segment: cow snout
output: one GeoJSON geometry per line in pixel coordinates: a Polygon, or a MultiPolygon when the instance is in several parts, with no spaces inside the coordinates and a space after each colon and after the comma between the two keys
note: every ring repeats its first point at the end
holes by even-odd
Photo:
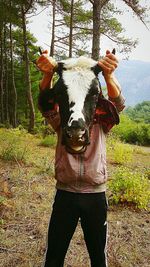
{"type": "Polygon", "coordinates": [[[75,129],[70,127],[70,128],[66,130],[66,134],[68,138],[73,140],[76,141],[84,141],[84,136],[86,131],[84,128],[83,130],[79,129],[75,129]]]}
{"type": "Polygon", "coordinates": [[[66,127],[63,132],[63,144],[67,147],[65,148],[69,148],[69,152],[74,153],[74,151],[78,152],[81,151],[81,152],[85,150],[87,145],[89,144],[89,132],[87,128],[72,127],[70,126],[71,127],[66,127]]]}

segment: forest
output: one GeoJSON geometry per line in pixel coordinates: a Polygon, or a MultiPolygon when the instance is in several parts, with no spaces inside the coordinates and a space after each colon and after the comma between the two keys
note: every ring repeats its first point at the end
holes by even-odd
{"type": "MultiPolygon", "coordinates": [[[[50,24],[48,29],[50,33],[50,41],[48,45],[51,56],[58,60],[70,57],[77,57],[81,55],[86,55],[96,60],[100,59],[101,39],[103,35],[115,42],[113,46],[123,53],[128,54],[137,46],[138,40],[127,38],[122,24],[117,20],[116,16],[121,13],[115,0],[0,0],[0,267],[41,267],[46,249],[47,228],[55,193],[54,165],[57,137],[53,130],[45,121],[38,109],[39,82],[42,76],[35,66],[35,61],[39,56],[39,49],[36,38],[29,30],[28,26],[32,18],[41,10],[48,8],[50,24]]],[[[150,192],[149,188],[150,168],[149,162],[150,154],[150,101],[146,100],[133,106],[127,107],[120,115],[120,124],[114,127],[107,138],[108,187],[107,191],[108,207],[108,222],[109,226],[107,250],[108,262],[108,267],[150,267],[150,260],[148,247],[149,243],[149,210],[150,192]]],[[[90,263],[81,226],[79,222],[65,259],[64,267],[89,267],[90,263]]],[[[143,0],[121,0],[127,6],[130,13],[141,21],[148,28],[148,6],[143,4],[143,0]]],[[[102,92],[106,93],[105,86],[102,92]]]]}
{"type": "MultiPolygon", "coordinates": [[[[34,64],[39,55],[39,49],[36,44],[36,38],[29,32],[28,27],[29,20],[35,15],[39,7],[43,8],[48,7],[50,11],[51,22],[50,23],[50,56],[54,56],[58,60],[67,57],[78,56],[85,54],[96,60],[100,57],[100,45],[101,36],[106,36],[114,41],[114,45],[126,53],[131,51],[137,45],[137,41],[126,37],[124,33],[124,29],[120,22],[114,16],[121,12],[113,2],[108,0],[98,1],[100,0],[90,1],[74,1],[60,0],[62,1],[30,0],[25,1],[17,0],[11,1],[0,0],[0,63],[0,125],[14,128],[20,125],[30,132],[34,133],[43,122],[37,106],[38,90],[39,81],[41,78],[41,74],[36,68],[34,64]],[[91,44],[91,50],[89,50],[89,41],[91,44]]],[[[141,6],[139,1],[131,1],[125,0],[124,2],[129,9],[141,22],[147,25],[147,10],[146,6],[141,6]]]]}

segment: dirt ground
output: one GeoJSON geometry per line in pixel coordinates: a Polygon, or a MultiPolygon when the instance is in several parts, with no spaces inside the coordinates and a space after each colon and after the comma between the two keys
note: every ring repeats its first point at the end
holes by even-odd
{"type": "MultiPolygon", "coordinates": [[[[0,159],[0,267],[41,267],[45,251],[47,230],[52,205],[55,192],[55,182],[53,176],[53,170],[54,150],[46,150],[37,146],[33,152],[37,155],[40,153],[40,160],[30,161],[25,164],[18,162],[7,162],[0,159]],[[44,167],[47,170],[44,172],[44,167]]],[[[150,267],[150,246],[149,242],[150,238],[150,217],[148,211],[141,211],[137,210],[132,207],[124,206],[109,206],[108,213],[108,242],[107,246],[108,264],[109,267],[150,267]]],[[[81,227],[79,223],[72,240],[67,254],[64,267],[90,267],[89,257],[87,252],[81,227]]],[[[144,154],[143,156],[148,160],[148,157],[144,154]]],[[[139,156],[137,156],[137,165],[139,160],[139,156]]]]}

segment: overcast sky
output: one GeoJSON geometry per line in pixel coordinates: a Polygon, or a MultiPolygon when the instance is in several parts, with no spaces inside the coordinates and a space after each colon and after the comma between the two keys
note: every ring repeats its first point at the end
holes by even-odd
{"type": "MultiPolygon", "coordinates": [[[[131,37],[136,39],[138,38],[139,39],[139,43],[136,48],[137,49],[133,49],[131,54],[129,55],[129,59],[148,61],[150,62],[150,30],[147,29],[142,22],[141,22],[135,17],[133,17],[133,13],[128,11],[123,15],[118,17],[119,22],[121,22],[126,31],[125,33],[126,37],[131,37]]],[[[46,44],[50,45],[50,30],[48,26],[50,21],[49,14],[48,16],[48,11],[47,9],[40,13],[39,15],[35,16],[30,19],[30,23],[28,27],[37,39],[38,40],[37,44],[45,49],[48,49],[48,46],[46,44]]],[[[102,38],[101,43],[101,51],[102,55],[104,55],[106,49],[111,49],[117,46],[106,38],[102,38]]],[[[126,7],[121,0],[114,0],[115,6],[119,5],[119,6],[122,10],[126,10],[126,7]]],[[[145,2],[148,6],[150,9],[150,1],[148,0],[142,0],[142,2],[145,2]]],[[[119,60],[124,58],[124,56],[118,53],[119,60]]],[[[149,12],[149,18],[150,16],[150,10],[149,12]]]]}

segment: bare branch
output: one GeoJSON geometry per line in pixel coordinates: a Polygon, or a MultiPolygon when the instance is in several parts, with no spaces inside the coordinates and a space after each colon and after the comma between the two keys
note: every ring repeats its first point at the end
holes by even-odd
{"type": "MultiPolygon", "coordinates": [[[[55,37],[58,39],[53,42],[58,42],[62,40],[64,40],[70,37],[69,36],[69,35],[62,37],[57,36],[55,37]]],[[[83,33],[81,32],[76,32],[78,33],[74,33],[73,36],[79,35],[83,35],[83,33]]]]}
{"type": "Polygon", "coordinates": [[[67,25],[64,23],[60,23],[62,24],[55,25],[55,27],[63,26],[67,25]]]}
{"type": "Polygon", "coordinates": [[[37,16],[42,13],[46,8],[47,10],[47,7],[46,7],[43,9],[38,13],[34,14],[31,16],[27,17],[27,19],[29,19],[35,16],[37,16]]]}
{"type": "Polygon", "coordinates": [[[130,38],[130,40],[128,39],[123,39],[119,38],[115,39],[111,37],[105,33],[100,33],[102,34],[115,43],[120,44],[124,44],[125,41],[127,45],[131,45],[131,43],[134,48],[137,43],[137,40],[132,41],[130,38]]]}
{"type": "Polygon", "coordinates": [[[30,0],[28,5],[26,9],[24,10],[24,14],[26,14],[29,10],[31,7],[33,3],[33,0],[30,0]]]}
{"type": "Polygon", "coordinates": [[[55,44],[55,48],[56,47],[60,48],[68,52],[68,49],[66,48],[55,44]]]}
{"type": "Polygon", "coordinates": [[[65,20],[61,19],[55,19],[55,22],[58,22],[62,21],[63,22],[65,20]]]}
{"type": "Polygon", "coordinates": [[[63,40],[69,37],[69,35],[67,36],[61,37],[57,36],[55,37],[59,40],[55,40],[55,42],[58,41],[63,40]]]}
{"type": "Polygon", "coordinates": [[[51,46],[46,43],[44,43],[44,44],[50,48],[50,47],[51,46]]]}
{"type": "Polygon", "coordinates": [[[73,29],[77,29],[89,31],[92,31],[92,29],[82,27],[76,26],[74,27],[73,28],[73,29]]]}
{"type": "MultiPolygon", "coordinates": [[[[69,44],[65,42],[59,40],[58,39],[59,43],[63,44],[67,46],[69,46],[69,44]]],[[[56,42],[56,41],[55,40],[55,42],[56,42]]]]}
{"type": "Polygon", "coordinates": [[[102,34],[112,41],[116,43],[119,43],[118,40],[113,39],[113,38],[106,34],[104,33],[100,33],[102,34]]]}
{"type": "Polygon", "coordinates": [[[140,4],[139,6],[137,2],[136,4],[132,1],[134,0],[123,0],[126,4],[127,5],[131,8],[136,15],[142,22],[148,30],[150,30],[146,24],[143,18],[144,13],[145,15],[146,8],[140,6],[140,4]]]}

